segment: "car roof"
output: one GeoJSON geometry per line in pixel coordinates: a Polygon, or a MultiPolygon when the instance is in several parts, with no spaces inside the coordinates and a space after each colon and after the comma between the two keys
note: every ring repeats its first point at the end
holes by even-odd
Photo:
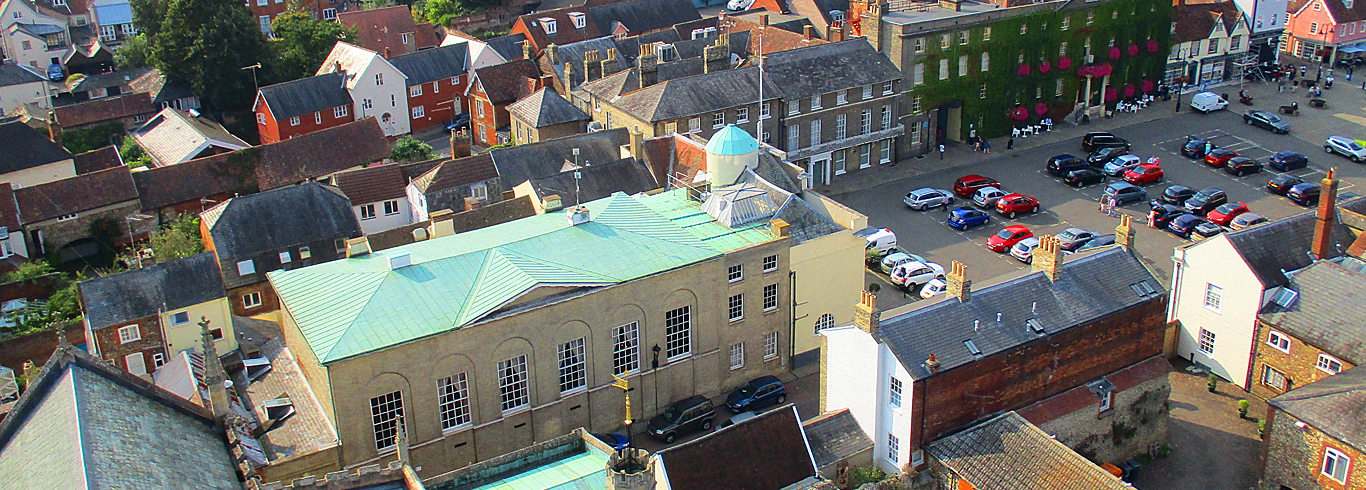
{"type": "Polygon", "coordinates": [[[1191,222],[1196,220],[1205,221],[1200,216],[1193,214],[1183,214],[1173,219],[1173,221],[1187,222],[1191,222]]]}
{"type": "Polygon", "coordinates": [[[994,186],[986,186],[978,189],[976,192],[979,193],[994,191],[999,192],[1005,192],[1000,189],[994,186]]]}
{"type": "Polygon", "coordinates": [[[1283,179],[1290,180],[1290,179],[1303,181],[1303,178],[1297,175],[1286,173],[1280,173],[1275,175],[1272,179],[1274,180],[1279,179],[1283,179]]]}
{"type": "Polygon", "coordinates": [[[922,188],[916,189],[909,193],[918,195],[925,194],[933,192],[938,193],[944,193],[944,191],[937,189],[926,187],[922,188]]]}
{"type": "Polygon", "coordinates": [[[754,379],[748,382],[751,386],[763,386],[776,383],[781,383],[781,380],[775,376],[770,375],[766,375],[754,379]]]}
{"type": "Polygon", "coordinates": [[[1075,235],[1089,232],[1089,230],[1084,229],[1076,227],[1069,227],[1062,232],[1067,233],[1071,233],[1075,235]]]}
{"type": "Polygon", "coordinates": [[[972,208],[964,207],[959,207],[951,210],[951,213],[957,215],[972,213],[976,212],[980,213],[981,211],[972,208]]]}
{"type": "Polygon", "coordinates": [[[1181,191],[1182,190],[1195,190],[1190,187],[1178,184],[1174,184],[1167,187],[1164,191],[1169,190],[1181,191]]]}
{"type": "Polygon", "coordinates": [[[1118,190],[1130,188],[1136,188],[1138,187],[1127,182],[1115,182],[1110,184],[1105,188],[1109,189],[1114,188],[1112,189],[1118,190]]]}
{"type": "Polygon", "coordinates": [[[1211,187],[1212,188],[1206,188],[1199,191],[1200,193],[1211,194],[1221,193],[1225,192],[1220,189],[1211,187]]]}
{"type": "Polygon", "coordinates": [[[1039,243],[1039,238],[1035,237],[1031,237],[1022,240],[1016,244],[1018,246],[1022,244],[1026,246],[1037,246],[1039,243]]]}
{"type": "Polygon", "coordinates": [[[1141,160],[1138,156],[1130,154],[1122,155],[1118,157],[1114,161],[1141,160]]]}
{"type": "Polygon", "coordinates": [[[1004,228],[1004,230],[1019,231],[1029,231],[1027,227],[1028,226],[1016,224],[1018,225],[1011,225],[1004,228]]]}
{"type": "Polygon", "coordinates": [[[1252,212],[1248,212],[1239,215],[1233,219],[1236,221],[1241,221],[1246,222],[1260,219],[1261,220],[1265,220],[1266,218],[1262,216],[1252,212]]]}
{"type": "Polygon", "coordinates": [[[1290,150],[1283,150],[1276,153],[1275,156],[1285,157],[1293,155],[1304,156],[1297,152],[1290,150]]]}
{"type": "Polygon", "coordinates": [[[995,180],[978,174],[970,174],[972,175],[967,175],[959,178],[958,181],[963,182],[971,181],[976,180],[995,180]]]}
{"type": "Polygon", "coordinates": [[[1292,189],[1300,189],[1317,188],[1320,186],[1316,183],[1310,182],[1302,182],[1292,187],[1292,189]]]}

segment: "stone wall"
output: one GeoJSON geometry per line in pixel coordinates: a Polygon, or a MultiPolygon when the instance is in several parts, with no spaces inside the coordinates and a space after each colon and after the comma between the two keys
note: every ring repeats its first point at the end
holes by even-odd
{"type": "Polygon", "coordinates": [[[1263,475],[1257,488],[1261,490],[1277,490],[1282,488],[1307,489],[1330,489],[1334,490],[1366,488],[1366,471],[1359,466],[1366,461],[1366,454],[1322,433],[1310,426],[1302,429],[1296,426],[1298,420],[1284,412],[1270,408],[1270,419],[1266,440],[1263,475]],[[1334,480],[1321,472],[1324,459],[1325,447],[1331,447],[1351,458],[1345,485],[1334,480]]]}
{"type": "Polygon", "coordinates": [[[1102,412],[1098,402],[1087,405],[1081,409],[1038,425],[1041,429],[1089,460],[1099,463],[1108,462],[1116,464],[1149,452],[1155,446],[1167,441],[1169,410],[1167,403],[1171,390],[1168,377],[1164,375],[1123,391],[1114,392],[1110,409],[1102,412]]]}
{"type": "Polygon", "coordinates": [[[118,329],[133,323],[127,323],[110,326],[97,326],[93,331],[94,340],[101,358],[122,369],[133,372],[125,362],[125,357],[136,352],[142,352],[145,365],[144,369],[146,373],[153,373],[157,367],[153,359],[154,355],[159,354],[163,356],[163,362],[170,360],[166,357],[165,348],[165,342],[157,315],[137,319],[134,323],[138,325],[140,339],[127,343],[122,343],[118,329]]]}
{"type": "Polygon", "coordinates": [[[1269,399],[1295,388],[1329,377],[1330,373],[1316,367],[1320,354],[1326,354],[1333,357],[1342,363],[1342,371],[1356,366],[1342,358],[1327,352],[1259,320],[1257,336],[1254,340],[1255,351],[1253,361],[1253,370],[1249,387],[1253,394],[1264,399],[1269,399]],[[1265,379],[1267,366],[1283,374],[1285,379],[1284,387],[1275,387],[1265,379]],[[1288,353],[1268,343],[1268,335],[1274,331],[1289,341],[1288,353]]]}

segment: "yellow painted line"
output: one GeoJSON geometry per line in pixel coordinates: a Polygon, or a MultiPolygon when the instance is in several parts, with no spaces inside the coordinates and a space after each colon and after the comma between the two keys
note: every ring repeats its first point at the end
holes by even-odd
{"type": "MultiPolygon", "coordinates": [[[[1343,113],[1335,113],[1334,116],[1348,121],[1356,123],[1360,125],[1366,126],[1366,117],[1343,113]]],[[[1366,108],[1362,109],[1366,111],[1366,108]]]]}

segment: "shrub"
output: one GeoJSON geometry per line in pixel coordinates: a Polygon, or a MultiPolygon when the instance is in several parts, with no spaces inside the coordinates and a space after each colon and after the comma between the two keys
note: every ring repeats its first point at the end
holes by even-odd
{"type": "Polygon", "coordinates": [[[433,148],[428,144],[411,136],[406,136],[397,141],[391,156],[391,158],[397,161],[424,161],[432,158],[433,154],[433,148]]]}
{"type": "Polygon", "coordinates": [[[1237,403],[1237,410],[1241,418],[1246,418],[1250,405],[1249,400],[1244,399],[1240,399],[1237,403]]]}
{"type": "Polygon", "coordinates": [[[855,467],[849,474],[849,482],[850,488],[856,488],[864,484],[878,482],[886,478],[886,473],[875,465],[873,466],[855,467]]]}

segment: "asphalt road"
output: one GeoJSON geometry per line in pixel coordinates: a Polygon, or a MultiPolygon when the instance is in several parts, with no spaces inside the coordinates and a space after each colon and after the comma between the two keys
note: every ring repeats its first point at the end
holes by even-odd
{"type": "MultiPolygon", "coordinates": [[[[1104,185],[1094,185],[1076,190],[1043,171],[1047,158],[1064,153],[1082,156],[1079,137],[1067,141],[1007,154],[976,163],[881,184],[861,191],[832,196],[837,200],[869,216],[869,226],[890,228],[897,233],[900,247],[949,268],[954,259],[968,265],[968,274],[978,289],[1030,266],[1007,255],[985,249],[986,238],[1009,224],[1025,224],[1037,236],[1057,233],[1070,226],[1111,234],[1119,219],[1098,211],[1098,200],[1104,185]],[[1039,213],[1010,220],[992,211],[989,224],[966,231],[957,231],[944,224],[948,214],[944,208],[921,212],[908,209],[901,201],[908,191],[922,187],[949,189],[958,176],[978,173],[1002,181],[1007,192],[1018,192],[1038,198],[1043,206],[1039,213]]],[[[1353,192],[1354,186],[1366,184],[1366,168],[1335,155],[1325,154],[1321,145],[1326,134],[1361,135],[1366,118],[1319,110],[1305,109],[1301,103],[1303,116],[1288,119],[1293,125],[1306,127],[1281,136],[1243,123],[1240,112],[1222,111],[1210,114],[1192,113],[1188,108],[1167,118],[1128,126],[1112,131],[1133,143],[1132,153],[1144,159],[1157,155],[1165,172],[1165,182],[1146,187],[1150,199],[1157,197],[1167,185],[1179,184],[1198,189],[1214,187],[1224,190],[1232,201],[1243,201],[1256,213],[1273,220],[1308,211],[1265,190],[1264,185],[1273,174],[1265,172],[1239,178],[1178,154],[1188,134],[1211,140],[1218,147],[1232,149],[1264,163],[1276,151],[1293,150],[1309,156],[1310,167],[1291,172],[1313,182],[1322,179],[1328,167],[1337,167],[1343,180],[1342,191],[1353,192]]],[[[1170,280],[1172,249],[1190,242],[1163,231],[1146,228],[1147,202],[1133,202],[1119,210],[1135,217],[1137,252],[1165,284],[1170,280]]],[[[880,293],[879,307],[890,308],[919,299],[917,294],[901,295],[880,293]]],[[[869,282],[880,281],[885,291],[892,288],[880,274],[868,273],[869,282]]],[[[971,206],[970,202],[959,198],[952,206],[971,206]]],[[[1341,96],[1359,98],[1360,91],[1341,96]]],[[[1171,110],[1155,106],[1146,110],[1171,110]]]]}

